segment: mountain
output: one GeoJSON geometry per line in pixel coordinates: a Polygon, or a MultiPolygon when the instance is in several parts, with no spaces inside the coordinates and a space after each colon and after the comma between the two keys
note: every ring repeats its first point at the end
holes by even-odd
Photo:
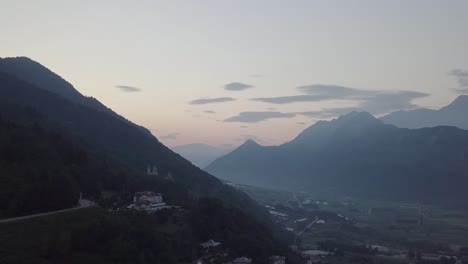
{"type": "Polygon", "coordinates": [[[238,208],[260,219],[266,220],[267,213],[246,195],[224,184],[218,179],[198,168],[162,144],[145,129],[116,114],[96,100],[83,96],[67,82],[40,64],[29,59],[20,57],[16,58],[1,59],[0,74],[0,115],[4,120],[26,127],[38,124],[47,131],[63,135],[65,139],[76,144],[87,151],[91,157],[95,157],[102,161],[102,166],[107,167],[122,178],[119,182],[126,182],[135,188],[148,188],[152,186],[158,186],[173,185],[178,190],[177,197],[183,197],[194,196],[202,198],[211,197],[219,199],[225,202],[227,206],[238,208]],[[156,164],[162,179],[168,175],[171,183],[154,184],[159,179],[146,179],[146,169],[149,164],[156,164]]]}
{"type": "Polygon", "coordinates": [[[101,207],[77,210],[72,213],[61,215],[42,218],[38,221],[23,221],[14,233],[8,228],[18,223],[13,223],[0,231],[8,236],[1,244],[5,248],[0,257],[6,263],[98,263],[133,263],[138,255],[138,263],[189,263],[200,257],[199,244],[210,239],[220,240],[233,256],[249,255],[258,263],[266,262],[269,256],[276,254],[284,254],[286,247],[280,239],[291,239],[291,235],[285,233],[272,223],[267,210],[241,191],[233,188],[217,178],[198,168],[162,144],[147,130],[123,118],[96,100],[83,96],[67,82],[38,63],[26,58],[1,59],[0,88],[0,218],[66,208],[76,205],[80,192],[85,198],[95,200],[101,207]],[[181,206],[182,210],[168,210],[153,215],[131,210],[118,210],[126,207],[132,200],[134,192],[147,190],[161,193],[168,204],[181,206]],[[41,233],[41,251],[26,242],[41,233]],[[158,175],[147,174],[148,164],[157,166],[158,175]]]}
{"type": "Polygon", "coordinates": [[[419,201],[456,204],[466,206],[468,182],[468,132],[454,127],[441,126],[414,130],[387,125],[366,112],[353,112],[331,121],[320,121],[306,129],[293,140],[282,145],[265,147],[249,141],[230,153],[216,160],[206,168],[207,171],[223,179],[238,183],[281,189],[322,193],[367,198],[406,201],[419,201]]]}
{"type": "Polygon", "coordinates": [[[397,111],[380,118],[384,123],[393,125],[404,128],[418,128],[439,126],[443,125],[448,126],[454,126],[463,129],[468,130],[468,118],[465,117],[468,112],[468,95],[461,95],[450,104],[438,110],[424,108],[407,111],[397,111]]]}
{"type": "Polygon", "coordinates": [[[228,153],[233,150],[230,148],[224,148],[212,146],[207,144],[196,143],[194,144],[189,144],[185,145],[175,146],[170,149],[193,163],[195,165],[201,168],[203,168],[210,164],[214,160],[228,153]]]}

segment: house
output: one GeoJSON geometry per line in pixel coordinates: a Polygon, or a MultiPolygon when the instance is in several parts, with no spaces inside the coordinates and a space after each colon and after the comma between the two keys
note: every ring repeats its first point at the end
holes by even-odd
{"type": "Polygon", "coordinates": [[[217,242],[213,240],[210,240],[204,243],[201,243],[201,246],[205,249],[215,248],[216,247],[220,245],[222,243],[218,242],[217,242]]]}
{"type": "Polygon", "coordinates": [[[319,250],[306,250],[301,252],[301,256],[306,259],[313,258],[311,257],[327,256],[333,254],[330,252],[319,250]]]}
{"type": "Polygon", "coordinates": [[[241,257],[237,258],[230,262],[232,264],[248,264],[252,263],[252,259],[245,257],[241,257]]]}
{"type": "Polygon", "coordinates": [[[162,195],[158,193],[156,193],[149,191],[144,191],[142,192],[136,192],[134,195],[133,199],[133,203],[142,204],[153,204],[162,203],[163,201],[162,195]]]}
{"type": "Polygon", "coordinates": [[[144,191],[142,192],[136,192],[133,198],[133,203],[126,208],[130,209],[143,210],[149,212],[155,212],[163,209],[170,208],[172,207],[167,205],[163,202],[163,198],[161,194],[152,192],[150,191],[144,191]]]}
{"type": "Polygon", "coordinates": [[[283,256],[271,256],[269,259],[269,263],[272,264],[285,264],[286,262],[286,258],[283,256]]]}

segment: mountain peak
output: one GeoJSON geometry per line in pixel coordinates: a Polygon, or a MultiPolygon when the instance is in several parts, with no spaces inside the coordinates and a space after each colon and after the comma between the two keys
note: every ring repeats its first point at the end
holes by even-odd
{"type": "Polygon", "coordinates": [[[360,112],[354,111],[347,114],[343,115],[333,121],[345,124],[350,124],[348,123],[355,124],[377,124],[381,122],[369,113],[367,112],[360,112]]]}
{"type": "Polygon", "coordinates": [[[4,72],[15,76],[20,79],[24,80],[41,88],[60,95],[75,102],[82,100],[82,96],[72,85],[43,65],[33,59],[26,57],[8,57],[4,58],[0,58],[0,72],[4,72]]]}
{"type": "Polygon", "coordinates": [[[460,95],[450,104],[446,107],[464,107],[468,109],[468,95],[460,95]]]}
{"type": "Polygon", "coordinates": [[[258,143],[251,139],[249,139],[245,141],[241,146],[242,147],[254,147],[261,146],[258,143]]]}

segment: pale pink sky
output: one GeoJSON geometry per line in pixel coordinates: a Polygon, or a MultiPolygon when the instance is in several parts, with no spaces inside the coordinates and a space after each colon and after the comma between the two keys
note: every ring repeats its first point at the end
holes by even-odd
{"type": "MultiPolygon", "coordinates": [[[[308,117],[298,113],[363,105],[354,97],[332,97],[326,100],[273,104],[249,99],[307,95],[298,86],[323,84],[355,88],[356,96],[366,90],[365,97],[372,91],[395,93],[399,91],[414,91],[428,96],[410,95],[409,103],[422,106],[439,107],[448,103],[456,97],[457,79],[447,73],[454,69],[468,69],[468,15],[468,1],[459,0],[441,1],[434,0],[396,1],[365,0],[357,1],[282,1],[278,0],[196,1],[9,1],[1,0],[0,57],[27,56],[43,64],[69,81],[82,93],[96,98],[127,118],[150,129],[163,142],[170,145],[200,142],[216,145],[227,144],[239,145],[243,139],[251,137],[258,138],[262,144],[278,144],[289,140],[318,119],[331,117],[308,117]],[[223,121],[242,112],[274,112],[255,114],[255,117],[268,115],[274,118],[253,123],[223,121]],[[236,101],[197,105],[188,104],[195,99],[231,97],[236,101]],[[241,91],[226,90],[224,86],[235,81],[252,87],[240,86],[241,91]],[[130,92],[117,88],[118,85],[137,87],[140,91],[130,92]]],[[[402,103],[395,107],[409,107],[402,103]]]]}

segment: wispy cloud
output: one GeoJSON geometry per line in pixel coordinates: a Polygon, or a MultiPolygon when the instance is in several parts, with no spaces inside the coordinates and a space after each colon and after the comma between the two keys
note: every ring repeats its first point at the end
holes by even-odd
{"type": "Polygon", "coordinates": [[[218,103],[234,101],[236,100],[235,98],[227,97],[221,97],[217,98],[203,98],[194,100],[190,102],[189,103],[189,104],[194,105],[202,105],[207,104],[218,103]]]}
{"type": "Polygon", "coordinates": [[[257,98],[253,98],[249,100],[268,103],[277,104],[285,104],[301,102],[316,102],[334,99],[330,96],[316,95],[294,95],[290,96],[270,97],[257,98]]]}
{"type": "Polygon", "coordinates": [[[230,91],[240,91],[255,87],[252,85],[246,84],[238,82],[233,82],[225,85],[224,84],[224,89],[230,91]]]}
{"type": "Polygon", "coordinates": [[[178,139],[177,138],[177,136],[181,134],[176,132],[174,133],[170,133],[166,135],[160,137],[163,139],[172,140],[178,139]]]}
{"type": "Polygon", "coordinates": [[[425,97],[430,94],[413,91],[377,91],[360,89],[334,85],[315,84],[317,85],[298,86],[297,89],[303,95],[297,95],[276,97],[254,98],[249,100],[277,104],[286,104],[302,102],[318,102],[330,100],[342,100],[355,103],[357,107],[347,108],[325,109],[321,111],[314,111],[295,113],[313,117],[331,117],[336,116],[336,113],[345,110],[352,110],[367,111],[373,114],[382,114],[397,110],[410,109],[417,107],[413,102],[414,99],[425,97]]]}
{"type": "Polygon", "coordinates": [[[379,93],[378,91],[365,90],[335,85],[317,84],[313,84],[315,85],[310,85],[300,86],[296,89],[305,94],[314,95],[319,96],[330,97],[334,99],[363,98],[367,98],[375,95],[379,93]]]}
{"type": "Polygon", "coordinates": [[[122,85],[116,85],[115,88],[117,88],[121,90],[121,91],[128,92],[138,92],[142,91],[142,89],[134,86],[122,85]]]}
{"type": "Polygon", "coordinates": [[[270,119],[281,118],[291,118],[295,116],[296,115],[292,113],[270,112],[265,111],[263,112],[242,112],[235,116],[225,119],[224,122],[232,122],[251,123],[255,123],[263,121],[270,119]]]}
{"type": "Polygon", "coordinates": [[[451,76],[454,76],[457,80],[458,86],[455,90],[461,93],[468,93],[468,70],[458,69],[453,69],[455,70],[451,70],[448,74],[451,76]]]}
{"type": "Polygon", "coordinates": [[[207,110],[203,112],[205,113],[212,114],[217,113],[215,111],[211,110],[207,110]]]}
{"type": "Polygon", "coordinates": [[[248,77],[253,78],[259,78],[263,76],[259,74],[258,74],[249,74],[248,77]]]}

